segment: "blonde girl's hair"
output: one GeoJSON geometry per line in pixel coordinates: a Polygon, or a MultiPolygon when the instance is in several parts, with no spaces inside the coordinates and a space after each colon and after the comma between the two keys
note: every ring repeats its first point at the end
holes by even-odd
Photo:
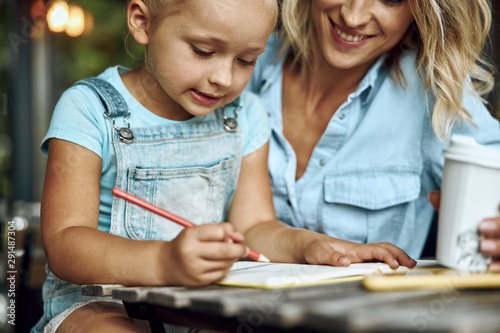
{"type": "MultiPolygon", "coordinates": [[[[178,10],[180,5],[187,0],[142,0],[148,7],[151,11],[154,18],[161,14],[162,18],[164,15],[168,15],[178,10]]],[[[269,10],[273,13],[275,18],[274,25],[275,26],[278,20],[279,10],[279,0],[265,0],[265,6],[267,6],[269,10]]],[[[207,1],[205,0],[195,0],[198,1],[207,1]]]]}
{"type": "MultiPolygon", "coordinates": [[[[399,57],[405,49],[413,49],[417,51],[417,67],[435,101],[432,117],[432,127],[437,136],[442,139],[448,138],[455,124],[464,120],[472,123],[471,115],[462,104],[464,91],[468,91],[484,103],[483,96],[494,88],[493,67],[487,60],[483,52],[491,24],[491,8],[488,0],[408,0],[414,18],[414,22],[400,43],[388,53],[385,64],[392,69],[391,74],[393,79],[404,88],[406,83],[404,76],[398,62],[399,57]]],[[[291,53],[292,66],[304,73],[311,67],[312,51],[316,42],[310,13],[314,1],[294,0],[284,0],[282,6],[282,30],[283,46],[280,54],[291,53]]]]}

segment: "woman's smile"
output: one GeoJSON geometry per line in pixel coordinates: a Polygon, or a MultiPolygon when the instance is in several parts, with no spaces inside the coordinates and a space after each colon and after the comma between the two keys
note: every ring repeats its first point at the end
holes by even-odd
{"type": "Polygon", "coordinates": [[[383,1],[365,0],[316,0],[311,10],[312,22],[316,36],[313,47],[318,51],[313,55],[318,63],[325,61],[331,68],[342,69],[352,69],[365,71],[384,53],[394,48],[402,39],[413,21],[413,16],[408,2],[388,3],[383,1]]]}
{"type": "Polygon", "coordinates": [[[342,27],[336,24],[330,19],[332,29],[331,30],[332,36],[337,43],[342,47],[349,48],[353,48],[358,47],[365,44],[369,39],[374,37],[369,35],[358,33],[352,30],[345,27],[342,27]]]}

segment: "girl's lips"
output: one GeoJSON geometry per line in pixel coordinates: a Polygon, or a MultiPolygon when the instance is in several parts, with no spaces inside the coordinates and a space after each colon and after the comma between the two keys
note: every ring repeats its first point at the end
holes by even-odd
{"type": "Polygon", "coordinates": [[[222,96],[216,96],[208,94],[203,93],[195,89],[191,89],[190,92],[192,98],[199,103],[207,106],[211,106],[218,103],[222,98],[222,96]]]}

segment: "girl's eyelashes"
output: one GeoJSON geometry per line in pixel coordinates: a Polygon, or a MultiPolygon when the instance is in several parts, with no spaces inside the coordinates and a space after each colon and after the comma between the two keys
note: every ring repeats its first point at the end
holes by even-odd
{"type": "Polygon", "coordinates": [[[208,57],[214,54],[214,52],[205,51],[199,48],[194,45],[191,44],[191,45],[193,52],[200,56],[204,57],[208,57]]]}
{"type": "Polygon", "coordinates": [[[397,6],[401,4],[407,0],[382,0],[384,3],[390,6],[397,6]]]}
{"type": "Polygon", "coordinates": [[[250,61],[239,58],[238,57],[238,61],[242,64],[248,66],[255,66],[256,64],[256,60],[252,60],[250,61]]]}
{"type": "MultiPolygon", "coordinates": [[[[209,57],[215,54],[215,52],[207,51],[205,51],[199,48],[192,44],[191,43],[191,47],[193,51],[193,52],[199,56],[204,57],[209,57]]],[[[256,60],[247,60],[240,58],[236,59],[243,65],[248,66],[255,66],[256,64],[256,60]]]]}

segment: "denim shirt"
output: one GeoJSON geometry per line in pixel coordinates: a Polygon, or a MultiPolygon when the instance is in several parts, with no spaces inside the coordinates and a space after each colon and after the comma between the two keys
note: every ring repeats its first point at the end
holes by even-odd
{"type": "MultiPolygon", "coordinates": [[[[371,67],[357,88],[337,110],[315,148],[303,176],[296,181],[296,156],[294,150],[283,134],[282,115],[282,82],[284,57],[275,59],[280,45],[272,35],[265,52],[259,59],[252,78],[246,89],[255,93],[261,98],[269,115],[272,131],[270,143],[269,168],[273,189],[275,209],[280,220],[293,227],[309,229],[335,237],[361,243],[378,242],[391,242],[406,251],[411,256],[417,259],[421,255],[435,211],[427,199],[427,192],[440,189],[444,159],[442,153],[447,144],[439,140],[433,132],[429,118],[433,108],[433,100],[427,95],[415,65],[416,61],[414,52],[404,53],[400,61],[407,83],[404,90],[390,78],[381,58],[371,67]]],[[[500,131],[499,122],[491,116],[483,104],[467,94],[463,101],[477,128],[465,122],[454,127],[453,133],[474,137],[479,143],[500,148],[500,131]]]]}

